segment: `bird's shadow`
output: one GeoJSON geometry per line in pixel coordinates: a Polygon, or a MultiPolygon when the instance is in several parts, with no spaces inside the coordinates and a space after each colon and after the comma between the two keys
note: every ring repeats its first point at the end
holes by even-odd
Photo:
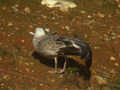
{"type": "MultiPolygon", "coordinates": [[[[67,68],[76,68],[75,72],[79,73],[79,75],[83,77],[85,80],[89,80],[91,76],[91,74],[90,69],[85,66],[86,65],[80,64],[74,60],[70,58],[67,58],[67,68]]],[[[39,56],[41,55],[36,52],[33,52],[32,56],[37,60],[38,60],[43,64],[47,65],[47,66],[55,68],[54,67],[54,60],[52,60],[52,59],[41,56],[39,56]]],[[[62,68],[64,63],[65,58],[63,57],[58,57],[58,68],[62,68]]]]}

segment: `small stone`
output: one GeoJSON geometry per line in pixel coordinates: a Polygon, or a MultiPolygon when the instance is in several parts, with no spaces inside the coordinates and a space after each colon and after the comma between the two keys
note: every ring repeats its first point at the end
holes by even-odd
{"type": "Polygon", "coordinates": [[[95,77],[97,81],[100,85],[106,84],[107,82],[103,77],[99,76],[96,75],[95,77]]]}
{"type": "Polygon", "coordinates": [[[120,65],[117,63],[113,64],[118,67],[120,65]]]}
{"type": "Polygon", "coordinates": [[[19,5],[17,4],[15,4],[15,7],[19,7],[19,5]]]}
{"type": "Polygon", "coordinates": [[[110,59],[111,61],[115,61],[117,59],[113,56],[111,56],[110,59]]]}
{"type": "Polygon", "coordinates": [[[55,82],[54,78],[53,80],[52,78],[51,82],[55,82]]]}
{"type": "Polygon", "coordinates": [[[0,61],[2,61],[2,57],[0,57],[0,61]]]}
{"type": "Polygon", "coordinates": [[[3,11],[4,10],[8,9],[6,7],[2,7],[3,11]]]}
{"type": "Polygon", "coordinates": [[[30,14],[30,12],[31,12],[29,7],[27,7],[24,9],[25,13],[30,14]]]}
{"type": "Polygon", "coordinates": [[[8,75],[5,75],[4,74],[3,79],[7,80],[8,79],[8,75]]]}
{"type": "Polygon", "coordinates": [[[63,78],[65,76],[61,75],[57,78],[63,78]]]}
{"type": "Polygon", "coordinates": [[[113,16],[110,14],[109,13],[108,18],[111,18],[113,16]]]}
{"type": "Polygon", "coordinates": [[[27,66],[29,66],[29,63],[27,62],[24,64],[27,66]]]}
{"type": "Polygon", "coordinates": [[[86,38],[88,38],[88,35],[86,34],[83,36],[86,38]]]}
{"type": "Polygon", "coordinates": [[[12,9],[16,12],[19,11],[18,7],[20,6],[17,4],[13,6],[12,5],[12,9]]]}
{"type": "Polygon", "coordinates": [[[120,35],[117,35],[117,38],[120,38],[120,35]]]}
{"type": "Polygon", "coordinates": [[[42,17],[45,19],[47,19],[47,16],[41,14],[41,18],[42,17]]]}
{"type": "Polygon", "coordinates": [[[30,65],[34,65],[34,63],[32,62],[30,62],[30,65]]]}
{"type": "Polygon", "coordinates": [[[29,28],[33,29],[33,25],[29,25],[29,28]]]}
{"type": "Polygon", "coordinates": [[[97,15],[101,18],[104,18],[104,14],[103,14],[99,12],[97,15]]]}
{"type": "Polygon", "coordinates": [[[83,10],[80,11],[81,14],[85,14],[87,12],[83,10]]]}
{"type": "Polygon", "coordinates": [[[62,11],[68,11],[70,7],[71,8],[74,8],[78,6],[74,3],[74,2],[66,0],[42,0],[41,3],[42,5],[46,5],[47,7],[52,8],[56,7],[60,9],[62,11]]]}
{"type": "Polygon", "coordinates": [[[100,47],[98,46],[94,46],[95,51],[96,50],[100,49],[100,47]]]}
{"type": "Polygon", "coordinates": [[[0,83],[0,86],[4,86],[5,84],[4,83],[0,83]]]}
{"type": "Polygon", "coordinates": [[[29,68],[25,68],[26,71],[29,72],[30,72],[30,69],[29,68]]]}
{"type": "Polygon", "coordinates": [[[120,8],[120,4],[118,4],[118,8],[120,8]]]}
{"type": "Polygon", "coordinates": [[[64,88],[64,90],[70,90],[68,88],[64,88]]]}
{"type": "Polygon", "coordinates": [[[14,23],[10,22],[8,24],[9,27],[13,26],[13,24],[14,23]]]}
{"type": "Polygon", "coordinates": [[[119,3],[119,0],[115,0],[115,2],[119,3]]]}
{"type": "Polygon", "coordinates": [[[33,69],[31,72],[35,72],[33,69]]]}
{"type": "Polygon", "coordinates": [[[45,84],[41,83],[40,82],[40,86],[43,86],[45,84]]]}
{"type": "Polygon", "coordinates": [[[89,86],[87,90],[94,90],[94,87],[92,85],[90,88],[89,86]]]}
{"type": "Polygon", "coordinates": [[[70,27],[69,26],[65,26],[65,28],[68,32],[70,29],[70,27]]]}
{"type": "Polygon", "coordinates": [[[93,17],[90,15],[88,15],[89,20],[91,18],[93,17]]]}
{"type": "Polygon", "coordinates": [[[55,20],[55,17],[51,17],[51,20],[55,20]]]}
{"type": "Polygon", "coordinates": [[[22,43],[26,42],[24,41],[26,40],[21,40],[22,43]]]}

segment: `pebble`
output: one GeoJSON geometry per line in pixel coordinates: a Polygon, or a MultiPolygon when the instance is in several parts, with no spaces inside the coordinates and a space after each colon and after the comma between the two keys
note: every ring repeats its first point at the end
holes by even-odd
{"type": "Polygon", "coordinates": [[[21,40],[22,43],[26,42],[24,41],[26,40],[21,40]]]}
{"type": "Polygon", "coordinates": [[[100,47],[98,46],[94,46],[95,51],[96,50],[100,49],[100,47]]]}
{"type": "Polygon", "coordinates": [[[117,59],[113,56],[111,56],[110,59],[111,61],[115,61],[117,59]]]}
{"type": "Polygon", "coordinates": [[[17,4],[15,4],[15,7],[19,7],[19,5],[17,4]]]}
{"type": "Polygon", "coordinates": [[[68,31],[70,30],[70,27],[68,26],[63,27],[68,31]]]}
{"type": "Polygon", "coordinates": [[[32,62],[30,62],[30,65],[34,65],[34,63],[32,62]]]}
{"type": "Polygon", "coordinates": [[[66,0],[42,0],[41,3],[43,5],[45,5],[50,8],[58,7],[61,11],[68,11],[69,8],[74,8],[78,6],[74,3],[74,2],[66,0]]]}
{"type": "Polygon", "coordinates": [[[90,15],[88,15],[88,18],[91,19],[93,17],[90,15]]]}
{"type": "Polygon", "coordinates": [[[6,86],[5,85],[4,83],[0,83],[1,88],[2,86],[6,86]]]}
{"type": "Polygon", "coordinates": [[[24,13],[30,14],[31,11],[29,7],[25,7],[24,11],[26,12],[24,13]]]}
{"type": "Polygon", "coordinates": [[[116,33],[112,32],[113,33],[105,34],[104,35],[104,40],[106,40],[107,41],[116,39],[117,37],[116,33]]]}
{"type": "Polygon", "coordinates": [[[64,88],[64,90],[70,90],[68,88],[64,88]]]}
{"type": "Polygon", "coordinates": [[[83,10],[80,11],[81,14],[85,14],[87,12],[83,10]]]}
{"type": "Polygon", "coordinates": [[[8,24],[9,27],[13,26],[13,24],[14,23],[10,22],[8,24]]]}
{"type": "Polygon", "coordinates": [[[31,70],[31,72],[36,72],[33,70],[31,70]]]}
{"type": "Polygon", "coordinates": [[[104,14],[103,14],[99,12],[97,14],[100,18],[104,18],[105,17],[104,14]]]}
{"type": "Polygon", "coordinates": [[[8,75],[5,75],[4,74],[3,79],[7,80],[8,79],[8,75]]]}
{"type": "Polygon", "coordinates": [[[8,8],[6,7],[2,7],[2,10],[6,10],[8,8]]]}
{"type": "Polygon", "coordinates": [[[100,85],[106,84],[107,82],[103,77],[99,76],[96,75],[95,77],[97,81],[100,85]]]}
{"type": "Polygon", "coordinates": [[[118,4],[118,8],[120,8],[120,4],[118,4]]]}
{"type": "Polygon", "coordinates": [[[119,3],[119,0],[115,0],[115,2],[119,3]]]}
{"type": "Polygon", "coordinates": [[[87,90],[94,90],[94,87],[92,85],[90,88],[89,86],[87,90]]]}
{"type": "Polygon", "coordinates": [[[26,64],[24,65],[29,66],[29,63],[27,62],[24,63],[26,64]]]}
{"type": "Polygon", "coordinates": [[[120,57],[120,53],[118,53],[119,58],[120,57]]]}
{"type": "Polygon", "coordinates": [[[19,11],[18,7],[20,6],[17,4],[13,6],[12,7],[13,11],[15,12],[19,11]]]}
{"type": "Polygon", "coordinates": [[[120,35],[117,35],[117,38],[120,38],[120,35]]]}
{"type": "Polygon", "coordinates": [[[2,61],[2,57],[0,57],[0,61],[2,61]]]}
{"type": "Polygon", "coordinates": [[[53,80],[52,78],[51,82],[55,82],[54,78],[53,80]]]}
{"type": "Polygon", "coordinates": [[[28,27],[32,29],[34,28],[33,25],[29,25],[28,27]]]}
{"type": "Polygon", "coordinates": [[[40,82],[40,86],[43,86],[45,84],[41,83],[40,82]]]}
{"type": "Polygon", "coordinates": [[[25,71],[30,72],[30,69],[29,68],[25,68],[25,71]]]}
{"type": "Polygon", "coordinates": [[[111,18],[113,16],[110,14],[109,13],[108,18],[111,18]]]}
{"type": "Polygon", "coordinates": [[[114,65],[117,67],[120,65],[116,62],[114,65]]]}
{"type": "Polygon", "coordinates": [[[41,17],[45,19],[47,19],[47,16],[41,14],[41,17]]]}
{"type": "Polygon", "coordinates": [[[88,38],[88,35],[86,34],[83,36],[86,38],[88,38]]]}

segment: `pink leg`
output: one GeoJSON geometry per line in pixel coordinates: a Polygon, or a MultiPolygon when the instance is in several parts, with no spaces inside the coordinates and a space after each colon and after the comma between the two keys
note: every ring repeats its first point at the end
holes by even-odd
{"type": "Polygon", "coordinates": [[[47,72],[52,73],[57,73],[57,67],[58,61],[57,57],[54,58],[55,66],[55,70],[49,71],[47,72]]]}

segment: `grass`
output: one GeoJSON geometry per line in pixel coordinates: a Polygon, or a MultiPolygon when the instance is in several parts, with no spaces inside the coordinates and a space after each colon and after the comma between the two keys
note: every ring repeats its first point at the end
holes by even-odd
{"type": "Polygon", "coordinates": [[[109,84],[105,84],[104,86],[112,88],[119,88],[120,90],[120,85],[109,84]]]}
{"type": "Polygon", "coordinates": [[[104,86],[112,88],[119,88],[120,90],[120,79],[116,79],[115,82],[117,84],[105,84],[104,86]]]}
{"type": "Polygon", "coordinates": [[[70,73],[74,72],[77,72],[78,70],[78,68],[74,68],[68,67],[66,71],[67,72],[72,72],[70,73]]]}

